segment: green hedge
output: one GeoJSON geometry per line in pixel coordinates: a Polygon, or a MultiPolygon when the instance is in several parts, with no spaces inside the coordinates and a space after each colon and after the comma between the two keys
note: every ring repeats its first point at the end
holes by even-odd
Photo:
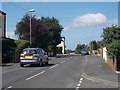
{"type": "Polygon", "coordinates": [[[25,40],[16,40],[14,41],[17,46],[15,52],[20,53],[21,53],[23,49],[29,47],[30,45],[29,41],[25,40]]]}
{"type": "Polygon", "coordinates": [[[16,47],[16,43],[15,45],[14,40],[10,39],[5,39],[3,40],[2,41],[2,51],[6,51],[10,50],[14,51],[16,47]]]}
{"type": "Polygon", "coordinates": [[[113,42],[107,45],[107,47],[108,51],[107,51],[110,56],[113,57],[114,56],[115,57],[119,57],[120,53],[120,40],[114,40],[113,42]]]}

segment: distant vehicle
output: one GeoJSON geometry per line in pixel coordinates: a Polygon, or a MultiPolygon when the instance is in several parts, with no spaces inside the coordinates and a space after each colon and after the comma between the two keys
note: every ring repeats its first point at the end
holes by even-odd
{"type": "Polygon", "coordinates": [[[23,50],[20,56],[20,66],[22,67],[26,64],[36,64],[40,66],[44,65],[43,64],[43,63],[48,64],[49,60],[47,54],[43,49],[39,48],[27,48],[23,50]]]}
{"type": "Polygon", "coordinates": [[[89,55],[89,52],[87,48],[83,48],[81,51],[81,55],[89,55]]]}

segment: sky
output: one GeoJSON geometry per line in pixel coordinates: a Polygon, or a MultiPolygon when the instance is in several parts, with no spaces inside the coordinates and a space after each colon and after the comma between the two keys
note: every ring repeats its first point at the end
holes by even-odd
{"type": "Polygon", "coordinates": [[[9,0],[5,2],[2,2],[2,10],[7,13],[6,30],[7,37],[14,38],[12,39],[17,39],[17,36],[14,35],[15,27],[15,26],[21,19],[25,14],[29,12],[30,9],[35,9],[35,12],[32,13],[32,15],[36,15],[38,17],[43,17],[41,16],[48,17],[54,17],[59,20],[60,23],[64,28],[62,32],[62,37],[63,35],[66,39],[65,38],[66,49],[70,49],[74,50],[76,48],[77,44],[89,44],[90,41],[94,40],[99,41],[102,39],[101,37],[103,29],[104,28],[113,24],[118,24],[118,2],[46,2],[48,1],[44,2],[8,2],[9,0]]]}

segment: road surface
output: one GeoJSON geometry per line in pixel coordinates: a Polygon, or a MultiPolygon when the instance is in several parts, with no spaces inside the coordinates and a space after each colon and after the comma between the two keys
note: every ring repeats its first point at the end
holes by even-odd
{"type": "MultiPolygon", "coordinates": [[[[100,62],[100,58],[96,56],[92,55],[88,55],[84,56],[80,55],[63,55],[63,56],[56,58],[52,58],[49,63],[48,65],[44,65],[43,67],[35,66],[31,66],[27,65],[24,67],[20,67],[18,62],[17,64],[7,65],[3,66],[2,71],[2,82],[3,90],[12,89],[16,90],[18,88],[23,88],[21,89],[27,88],[31,89],[36,88],[59,88],[63,88],[69,90],[66,88],[78,90],[84,88],[109,88],[107,89],[110,90],[110,88],[114,90],[119,90],[117,89],[118,87],[117,81],[118,79],[118,75],[113,72],[112,70],[106,68],[109,68],[102,60],[100,62]],[[104,63],[104,65],[102,64],[104,63]]],[[[95,89],[97,90],[99,89],[95,89]]]]}

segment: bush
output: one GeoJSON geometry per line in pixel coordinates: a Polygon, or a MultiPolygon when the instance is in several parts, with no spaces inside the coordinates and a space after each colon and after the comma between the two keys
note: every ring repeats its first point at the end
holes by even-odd
{"type": "Polygon", "coordinates": [[[16,40],[14,41],[17,46],[16,50],[15,51],[15,52],[20,53],[21,53],[23,49],[29,47],[30,45],[29,41],[25,40],[16,40]]]}
{"type": "Polygon", "coordinates": [[[114,40],[113,42],[107,45],[108,52],[107,50],[108,54],[109,55],[112,57],[119,57],[120,53],[120,40],[114,40]]]}
{"type": "Polygon", "coordinates": [[[29,41],[25,40],[16,40],[14,41],[17,46],[16,50],[15,51],[15,58],[14,62],[16,63],[20,61],[20,57],[19,59],[20,56],[20,52],[21,53],[23,49],[29,47],[30,45],[29,41]]]}
{"type": "Polygon", "coordinates": [[[15,44],[13,39],[5,38],[3,38],[2,41],[2,63],[14,62],[13,61],[13,56],[16,46],[16,44],[15,44]]]}
{"type": "Polygon", "coordinates": [[[2,41],[2,51],[5,51],[10,50],[14,51],[16,47],[16,43],[15,45],[14,40],[10,39],[5,39],[3,40],[2,41]]]}

